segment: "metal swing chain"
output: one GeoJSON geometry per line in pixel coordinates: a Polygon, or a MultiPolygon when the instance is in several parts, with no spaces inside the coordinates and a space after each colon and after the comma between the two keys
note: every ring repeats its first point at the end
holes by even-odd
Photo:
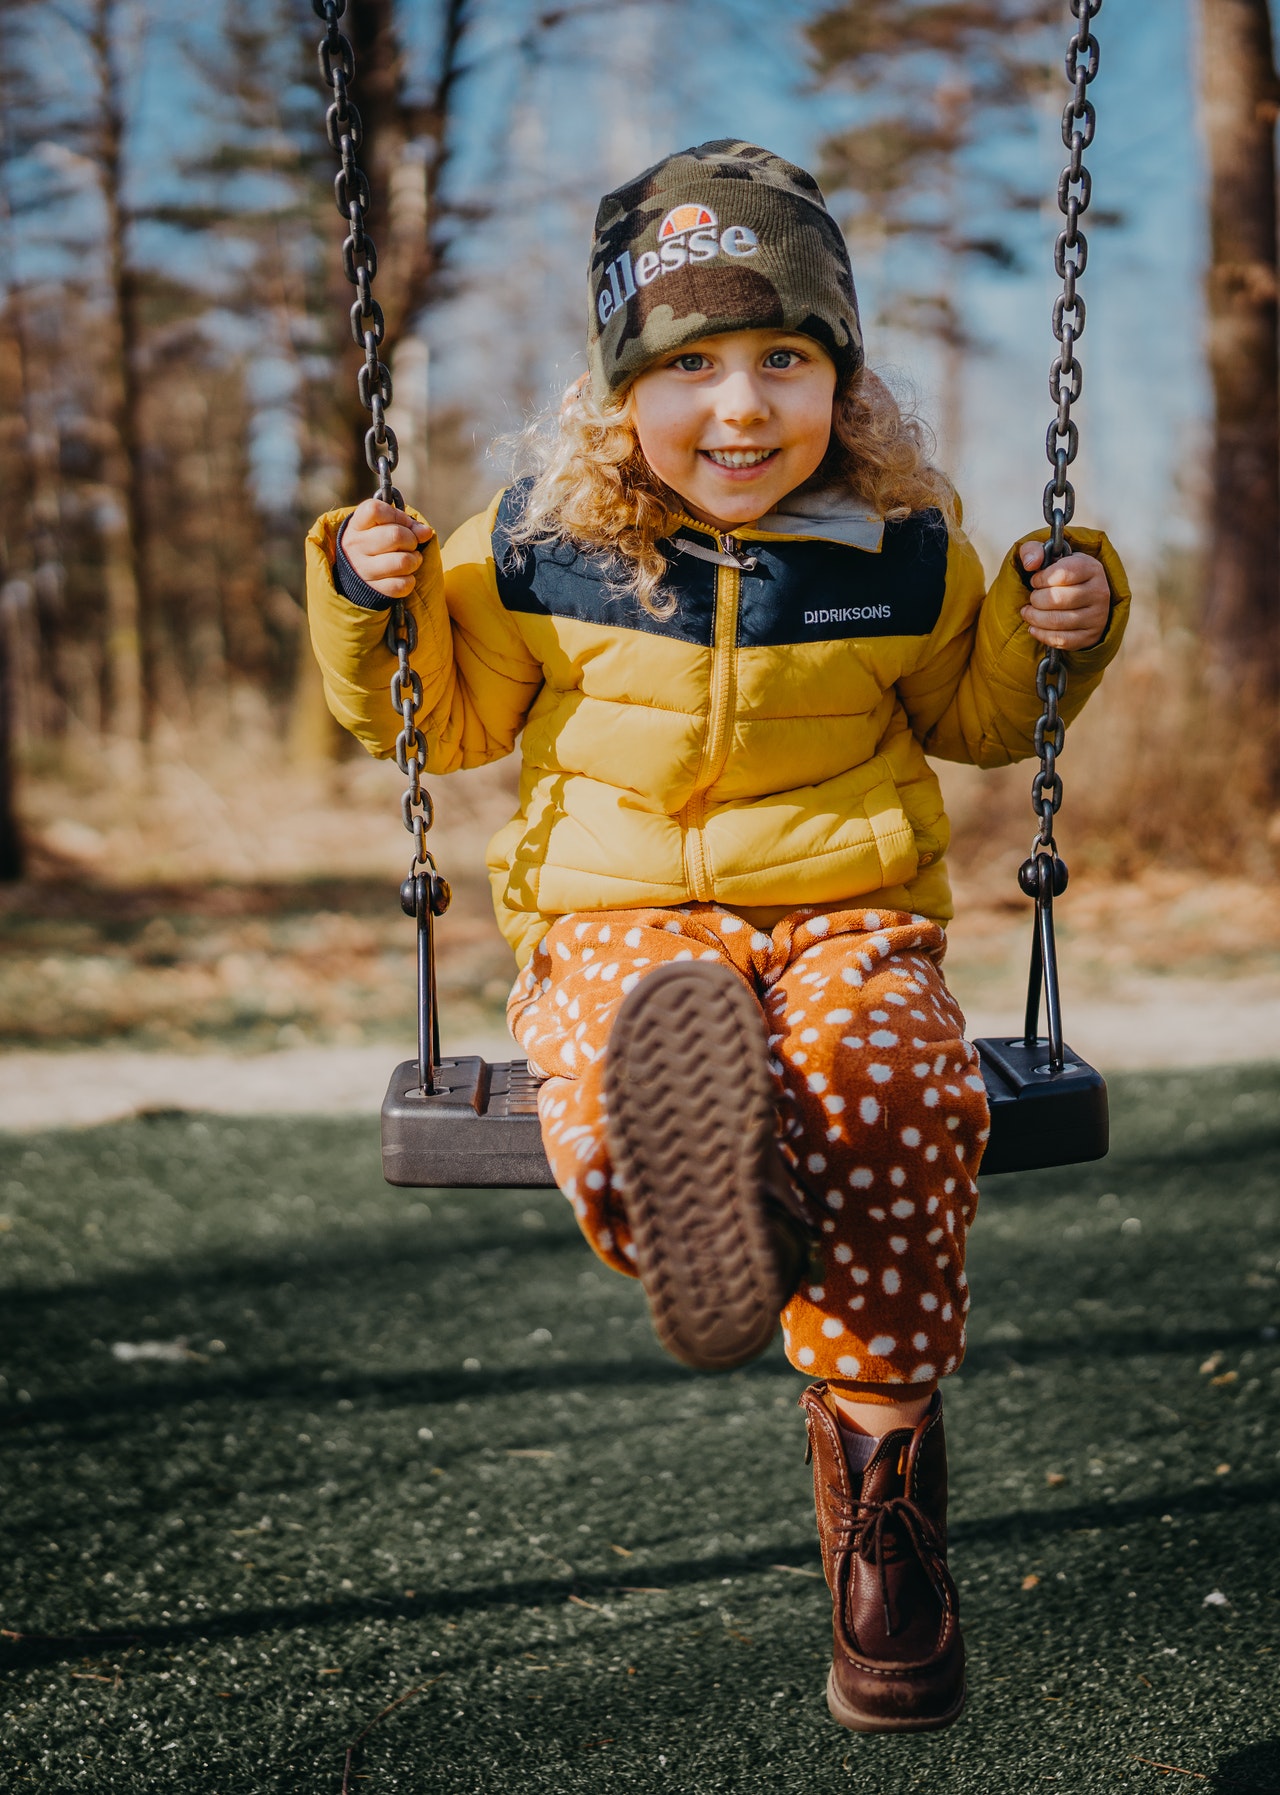
{"type": "MultiPolygon", "coordinates": [[[[1087,93],[1099,70],[1099,44],[1090,27],[1104,0],[1067,0],[1077,27],[1066,49],[1065,72],[1073,91],[1062,115],[1062,139],[1071,156],[1058,181],[1057,204],[1066,221],[1055,243],[1054,265],[1064,287],[1053,306],[1052,329],[1060,351],[1050,367],[1049,394],[1058,409],[1046,432],[1046,456],[1054,472],[1043,493],[1043,515],[1052,532],[1043,557],[1045,568],[1073,551],[1064,533],[1074,514],[1076,496],[1067,472],[1078,455],[1079,432],[1070,410],[1082,393],[1083,371],[1075,350],[1085,326],[1085,302],[1076,285],[1087,265],[1088,243],[1079,222],[1092,200],[1092,180],[1082,158],[1095,136],[1096,113],[1087,93]]],[[[1035,726],[1034,745],[1040,762],[1032,782],[1032,806],[1038,822],[1031,855],[1019,871],[1019,886],[1037,901],[1038,918],[1028,993],[1025,1038],[1030,1045],[1037,1036],[1040,987],[1044,983],[1052,1069],[1061,1070],[1064,1059],[1051,900],[1066,889],[1067,869],[1057,852],[1053,821],[1062,803],[1063,785],[1056,763],[1064,745],[1065,724],[1058,711],[1067,688],[1067,669],[1059,649],[1049,647],[1037,666],[1036,692],[1045,707],[1035,726]]]]}
{"type": "MultiPolygon", "coordinates": [[[[312,0],[314,12],[327,26],[318,46],[319,73],[334,96],[326,111],[326,135],[341,164],[334,181],[335,202],[349,229],[342,248],[344,274],[357,291],[349,313],[353,341],[365,354],[357,378],[358,397],[373,419],[364,436],[365,459],[376,478],[376,497],[402,510],[405,502],[392,477],[399,460],[397,439],[385,416],[392,399],[392,374],[378,353],[385,336],[385,316],[371,289],[378,265],[376,247],[364,225],[371,198],[368,179],[356,160],[363,136],[361,116],[349,93],[356,66],[352,44],[339,27],[348,0],[312,0]]],[[[432,1092],[434,1068],[440,1060],[431,919],[448,909],[450,888],[438,871],[425,839],[435,820],[432,800],[420,781],[426,758],[426,739],[416,720],[423,698],[421,679],[409,662],[418,640],[416,620],[401,599],[393,602],[384,641],[397,663],[390,683],[391,697],[402,723],[395,744],[395,760],[409,782],[401,797],[402,824],[414,839],[410,874],[401,887],[401,907],[419,922],[419,1070],[421,1090],[432,1092]]]]}

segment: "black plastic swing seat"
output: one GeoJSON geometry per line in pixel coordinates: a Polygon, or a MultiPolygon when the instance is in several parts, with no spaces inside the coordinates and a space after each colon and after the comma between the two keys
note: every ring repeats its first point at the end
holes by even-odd
{"type": "MultiPolygon", "coordinates": [[[[419,1088],[417,1061],[406,1061],[395,1068],[382,1108],[382,1160],[387,1183],[407,1187],[534,1188],[555,1187],[541,1139],[535,1099],[541,1081],[524,1060],[493,1064],[473,1055],[444,1059],[435,1072],[436,1092],[424,1096],[419,1088]]],[[[982,1175],[1080,1163],[1105,1157],[1108,1149],[1108,1104],[1104,1077],[1066,1048],[1062,1070],[1050,1069],[1048,1041],[1040,1040],[1030,1047],[1022,1038],[976,1041],[991,1112],[991,1133],[982,1164],[982,1175]]]]}

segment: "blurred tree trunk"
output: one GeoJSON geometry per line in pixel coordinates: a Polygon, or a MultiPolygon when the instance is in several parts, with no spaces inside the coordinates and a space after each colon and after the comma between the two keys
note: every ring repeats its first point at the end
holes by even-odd
{"type": "MultiPolygon", "coordinates": [[[[24,502],[30,500],[30,437],[26,427],[26,367],[19,309],[22,298],[11,290],[0,313],[0,481],[7,498],[0,516],[0,882],[20,880],[24,869],[23,845],[17,817],[14,784],[14,752],[16,744],[15,695],[11,643],[20,626],[20,604],[30,596],[32,587],[17,578],[15,543],[23,541],[24,502]]],[[[0,172],[0,235],[9,265],[13,266],[7,182],[10,148],[7,129],[3,140],[4,168],[0,172]]],[[[3,71],[0,71],[0,113],[7,100],[3,71]]]]}
{"type": "Polygon", "coordinates": [[[92,0],[88,36],[98,87],[96,153],[104,211],[108,301],[104,343],[105,403],[110,442],[103,459],[104,498],[101,521],[107,618],[106,657],[109,734],[128,745],[140,745],[146,729],[143,629],[147,610],[142,525],[139,407],[139,293],[128,255],[126,215],[122,195],[123,170],[124,100],[118,41],[119,0],[92,0]]]}
{"type": "Polygon", "coordinates": [[[21,614],[32,592],[29,583],[19,578],[9,524],[12,518],[16,542],[21,542],[22,518],[25,481],[21,477],[11,448],[21,448],[21,436],[10,428],[11,422],[22,426],[21,390],[15,377],[22,366],[16,330],[10,338],[6,317],[0,313],[0,374],[6,406],[13,401],[13,413],[3,419],[0,470],[6,491],[5,515],[0,520],[0,881],[20,880],[23,870],[22,844],[16,813],[14,785],[14,754],[17,736],[15,709],[16,686],[10,642],[21,626],[21,614]]]}
{"type": "Polygon", "coordinates": [[[1280,688],[1280,469],[1275,132],[1280,86],[1276,76],[1268,0],[1202,0],[1203,103],[1210,172],[1209,358],[1215,405],[1210,555],[1205,624],[1209,655],[1232,686],[1273,699],[1280,688]]]}
{"type": "Polygon", "coordinates": [[[330,713],[324,692],[322,674],[311,647],[310,638],[304,619],[301,630],[288,718],[288,751],[291,763],[301,771],[319,770],[344,758],[352,747],[353,739],[330,713]]]}
{"type": "Polygon", "coordinates": [[[15,800],[14,779],[14,757],[15,735],[13,716],[14,685],[9,647],[10,635],[7,618],[0,617],[0,882],[12,882],[22,878],[24,867],[23,847],[15,800]]]}
{"type": "MultiPolygon", "coordinates": [[[[15,794],[16,757],[21,736],[18,669],[23,659],[20,640],[32,621],[35,592],[31,569],[36,472],[32,433],[29,427],[26,348],[19,295],[12,294],[0,318],[0,483],[6,498],[0,517],[0,882],[22,878],[24,858],[15,794]]],[[[24,669],[34,688],[27,698],[39,703],[39,666],[24,669]]],[[[0,182],[0,223],[8,222],[5,194],[0,182]]]]}
{"type": "MultiPolygon", "coordinates": [[[[412,103],[405,99],[402,62],[392,0],[352,0],[343,23],[355,55],[354,99],[361,115],[364,136],[358,159],[370,179],[371,199],[366,221],[380,258],[374,290],[387,322],[381,357],[395,372],[396,345],[431,298],[440,260],[432,229],[440,180],[447,159],[470,0],[445,0],[437,74],[426,102],[412,103]]],[[[291,756],[301,764],[336,759],[349,740],[328,715],[317,665],[304,636],[292,699],[289,732],[291,756]]],[[[370,495],[376,481],[365,457],[364,437],[370,421],[355,392],[356,355],[344,320],[355,292],[342,277],[335,242],[333,291],[344,321],[337,367],[343,396],[340,415],[349,440],[346,482],[348,503],[370,495]]],[[[424,494],[405,496],[422,506],[424,494]]],[[[389,423],[396,428],[394,397],[389,423]]]]}
{"type": "MultiPolygon", "coordinates": [[[[375,291],[387,323],[381,358],[394,370],[396,345],[432,297],[440,259],[435,233],[439,185],[450,150],[456,88],[462,68],[462,50],[471,0],[446,0],[443,12],[438,67],[429,98],[416,104],[405,99],[402,63],[392,0],[352,0],[346,24],[356,57],[355,97],[365,132],[359,159],[370,179],[372,195],[367,222],[380,256],[375,291]]],[[[362,445],[369,418],[353,395],[347,407],[353,439],[349,476],[350,498],[364,497],[374,481],[362,445]]],[[[344,310],[353,292],[342,282],[344,310]]]]}
{"type": "Polygon", "coordinates": [[[851,201],[843,223],[855,242],[862,233],[882,244],[912,246],[877,322],[932,338],[938,349],[940,447],[953,468],[963,447],[966,378],[984,347],[970,326],[965,280],[975,266],[1008,273],[1020,265],[1016,216],[1035,210],[1027,179],[1035,158],[1006,155],[1004,172],[974,157],[973,150],[996,135],[1029,134],[1052,71],[1046,57],[1068,21],[1064,0],[922,0],[838,0],[815,11],[804,27],[818,84],[849,91],[866,101],[855,122],[822,140],[819,174],[838,213],[851,201]],[[930,284],[918,286],[923,270],[930,284]]]}

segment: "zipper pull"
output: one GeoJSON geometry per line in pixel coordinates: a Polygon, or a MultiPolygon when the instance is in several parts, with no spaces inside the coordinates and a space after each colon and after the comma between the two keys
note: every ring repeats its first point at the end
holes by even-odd
{"type": "Polygon", "coordinates": [[[758,558],[745,552],[734,535],[725,535],[722,539],[722,551],[730,556],[744,572],[753,572],[758,567],[758,558]]]}

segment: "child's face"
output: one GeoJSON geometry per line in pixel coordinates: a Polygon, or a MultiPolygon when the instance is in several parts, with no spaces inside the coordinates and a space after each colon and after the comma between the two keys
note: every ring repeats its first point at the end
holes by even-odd
{"type": "Polygon", "coordinates": [[[834,363],[812,338],[757,328],[707,337],[660,361],[636,379],[631,391],[631,416],[643,454],[654,473],[681,496],[692,515],[727,530],[759,520],[818,469],[829,445],[836,378],[834,363]]]}

